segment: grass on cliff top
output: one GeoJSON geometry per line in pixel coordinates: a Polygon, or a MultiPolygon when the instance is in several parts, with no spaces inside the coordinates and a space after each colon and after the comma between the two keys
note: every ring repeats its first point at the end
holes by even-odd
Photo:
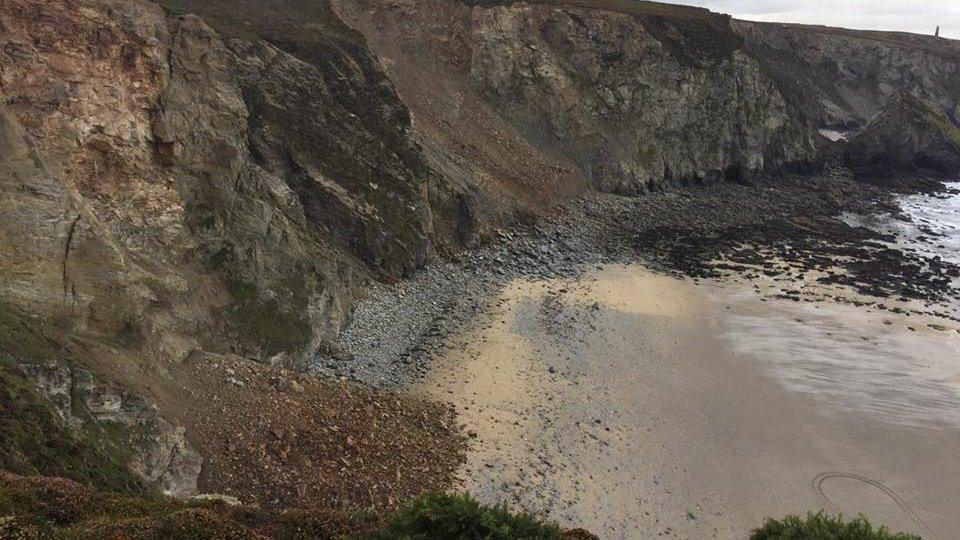
{"type": "Polygon", "coordinates": [[[24,475],[63,476],[102,489],[121,492],[134,492],[142,489],[140,482],[126,467],[124,457],[90,437],[67,426],[50,401],[27,378],[17,362],[35,362],[58,358],[58,349],[43,335],[36,322],[24,319],[0,303],[0,469],[24,475]]]}
{"type": "Polygon", "coordinates": [[[792,23],[749,21],[751,25],[783,28],[797,32],[811,34],[817,34],[872,41],[890,44],[899,47],[918,50],[944,57],[953,58],[960,52],[960,40],[946,38],[908,32],[855,29],[820,25],[792,23]]]}
{"type": "Polygon", "coordinates": [[[851,521],[847,521],[841,516],[828,516],[823,512],[809,514],[804,518],[796,516],[789,516],[781,520],[767,520],[763,527],[754,531],[751,536],[750,540],[921,540],[918,536],[907,534],[897,534],[891,533],[884,527],[875,528],[867,519],[861,516],[851,521]]]}

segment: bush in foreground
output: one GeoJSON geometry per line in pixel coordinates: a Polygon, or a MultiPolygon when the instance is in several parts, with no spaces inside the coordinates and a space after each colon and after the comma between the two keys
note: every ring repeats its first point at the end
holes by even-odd
{"type": "Polygon", "coordinates": [[[512,513],[504,506],[487,507],[480,504],[468,495],[428,494],[407,504],[380,530],[372,535],[372,540],[421,540],[446,538],[469,540],[559,540],[565,536],[556,525],[545,524],[530,515],[522,513],[512,513]]]}
{"type": "Polygon", "coordinates": [[[845,521],[842,516],[829,516],[821,512],[808,514],[805,519],[797,516],[789,516],[781,520],[768,519],[764,525],[752,533],[751,540],[921,540],[918,536],[907,534],[898,534],[890,533],[884,526],[876,529],[862,516],[850,521],[845,521]]]}

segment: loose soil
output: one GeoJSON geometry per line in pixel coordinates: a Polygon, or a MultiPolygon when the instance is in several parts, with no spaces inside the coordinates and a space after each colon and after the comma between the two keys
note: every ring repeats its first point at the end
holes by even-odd
{"type": "Polygon", "coordinates": [[[200,480],[200,491],[235,496],[242,501],[268,507],[390,510],[407,500],[425,492],[446,490],[452,485],[453,473],[461,463],[464,446],[451,407],[393,392],[377,391],[344,381],[335,382],[230,357],[198,355],[173,370],[173,377],[182,387],[181,419],[193,441],[206,458],[200,480]]]}

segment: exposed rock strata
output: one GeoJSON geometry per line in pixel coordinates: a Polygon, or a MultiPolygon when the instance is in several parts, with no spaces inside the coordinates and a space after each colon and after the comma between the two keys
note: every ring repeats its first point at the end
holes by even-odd
{"type": "MultiPolygon", "coordinates": [[[[334,336],[345,323],[356,276],[373,273],[396,277],[424,263],[433,254],[427,183],[430,176],[408,134],[406,110],[363,47],[329,43],[298,58],[253,35],[227,40],[197,16],[169,13],[154,2],[107,0],[11,1],[0,5],[0,191],[6,204],[0,218],[0,295],[11,304],[57,325],[65,334],[127,351],[94,361],[94,367],[118,382],[162,403],[176,401],[162,381],[162,366],[197,349],[238,353],[254,359],[295,363],[311,355],[323,340],[334,336]]],[[[343,42],[359,38],[331,19],[343,42]]],[[[166,481],[143,468],[144,475],[164,486],[166,481]]],[[[316,28],[327,21],[301,21],[316,28]]]]}
{"type": "Polygon", "coordinates": [[[123,446],[117,450],[131,455],[130,469],[167,495],[182,497],[197,494],[197,479],[201,469],[202,457],[185,438],[185,428],[172,425],[163,418],[155,407],[143,398],[115,386],[98,381],[92,373],[78,366],[51,360],[45,363],[22,363],[23,370],[51,400],[63,418],[74,429],[96,429],[113,434],[118,439],[110,443],[123,446]]]}
{"type": "Polygon", "coordinates": [[[743,37],[748,52],[757,57],[777,81],[781,89],[811,121],[822,127],[846,130],[861,127],[889,100],[901,92],[907,92],[929,103],[937,110],[952,117],[955,121],[960,119],[960,41],[910,34],[848,30],[814,26],[761,23],[734,21],[733,29],[743,37]]]}
{"type": "Polygon", "coordinates": [[[226,41],[198,17],[169,14],[154,3],[101,0],[43,3],[24,0],[3,5],[3,113],[0,119],[4,159],[3,190],[11,211],[4,214],[4,296],[23,308],[58,320],[78,332],[128,338],[180,359],[195,348],[230,350],[229,342],[238,342],[237,352],[260,359],[303,357],[345,323],[353,274],[371,271],[399,276],[421,265],[433,254],[427,182],[432,176],[406,133],[407,112],[361,47],[348,50],[333,43],[298,58],[254,36],[226,41]]]}
{"type": "MultiPolygon", "coordinates": [[[[470,116],[450,119],[433,107],[473,107],[471,113],[506,118],[509,131],[545,156],[567,156],[591,186],[604,191],[637,193],[666,182],[728,178],[738,179],[750,173],[814,160],[819,137],[793,114],[774,82],[744,50],[726,18],[714,15],[670,18],[642,9],[618,11],[566,5],[508,2],[474,7],[458,0],[384,2],[379,0],[337,0],[346,17],[364,31],[378,53],[388,60],[387,67],[419,122],[455,122],[461,131],[477,133],[470,116]],[[449,84],[460,92],[459,103],[424,103],[432,94],[420,90],[428,84],[449,84]],[[433,73],[446,81],[419,80],[422,72],[433,73]]],[[[497,138],[501,132],[475,134],[481,138],[497,138]]],[[[447,151],[459,152],[448,143],[447,151]]]]}

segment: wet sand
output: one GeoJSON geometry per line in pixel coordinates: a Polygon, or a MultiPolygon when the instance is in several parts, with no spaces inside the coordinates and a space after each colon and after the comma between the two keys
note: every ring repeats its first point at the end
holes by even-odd
{"type": "Polygon", "coordinates": [[[577,280],[513,281],[487,315],[450,341],[416,391],[453,402],[474,441],[462,476],[463,486],[489,503],[505,500],[571,526],[582,526],[605,538],[743,538],[766,517],[824,509],[851,515],[862,513],[895,529],[923,534],[925,538],[950,538],[960,527],[960,475],[953,464],[960,449],[960,336],[948,321],[893,315],[840,304],[763,300],[744,285],[702,283],[654,274],[638,265],[606,267],[577,280]]]}

